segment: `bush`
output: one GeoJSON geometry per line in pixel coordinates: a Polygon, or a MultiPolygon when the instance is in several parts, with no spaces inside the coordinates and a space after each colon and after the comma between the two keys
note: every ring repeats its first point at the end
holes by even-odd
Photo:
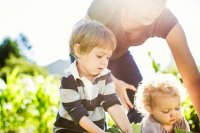
{"type": "Polygon", "coordinates": [[[54,120],[56,117],[57,110],[59,102],[58,90],[59,86],[58,82],[58,78],[51,76],[45,77],[42,75],[32,76],[28,74],[18,73],[20,72],[19,68],[16,68],[11,71],[11,73],[6,75],[6,84],[1,78],[0,95],[0,130],[7,132],[27,132],[34,133],[36,132],[41,133],[43,132],[48,133],[52,132],[52,127],[54,120]]]}

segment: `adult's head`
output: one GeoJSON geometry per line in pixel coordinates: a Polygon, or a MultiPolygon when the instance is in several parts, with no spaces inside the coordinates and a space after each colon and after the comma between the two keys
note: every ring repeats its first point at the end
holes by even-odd
{"type": "Polygon", "coordinates": [[[121,11],[121,20],[122,26],[124,26],[126,28],[133,25],[137,26],[144,25],[148,25],[152,23],[155,19],[159,17],[160,13],[161,14],[165,7],[166,0],[124,0],[124,4],[121,11]]]}
{"type": "Polygon", "coordinates": [[[130,27],[136,27],[136,28],[144,25],[148,25],[150,24],[161,14],[165,7],[166,0],[94,0],[88,10],[88,16],[96,20],[101,22],[106,25],[110,25],[108,24],[113,21],[119,21],[120,19],[120,22],[124,29],[126,29],[130,27]]]}

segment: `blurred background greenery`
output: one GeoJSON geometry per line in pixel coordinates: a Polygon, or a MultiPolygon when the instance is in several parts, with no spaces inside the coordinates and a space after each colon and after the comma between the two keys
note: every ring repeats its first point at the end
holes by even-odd
{"type": "MultiPolygon", "coordinates": [[[[20,132],[29,133],[48,133],[52,132],[52,127],[55,120],[60,100],[58,92],[60,77],[59,75],[53,75],[49,73],[44,67],[39,66],[27,56],[25,51],[30,51],[31,47],[25,35],[20,34],[18,39],[19,41],[14,40],[10,38],[5,38],[0,44],[0,133],[16,133],[20,132]]],[[[196,113],[192,105],[188,96],[183,102],[182,106],[184,114],[186,118],[190,125],[192,132],[200,132],[200,123],[196,113]]],[[[160,70],[160,64],[156,63],[156,62],[149,51],[149,57],[152,63],[152,67],[154,68],[155,72],[166,73],[171,73],[178,77],[182,82],[180,75],[177,70],[176,66],[173,64],[164,70],[160,70]]],[[[113,123],[112,119],[108,119],[108,125],[110,129],[110,132],[114,131],[114,132],[118,131],[117,126],[113,123]]]]}

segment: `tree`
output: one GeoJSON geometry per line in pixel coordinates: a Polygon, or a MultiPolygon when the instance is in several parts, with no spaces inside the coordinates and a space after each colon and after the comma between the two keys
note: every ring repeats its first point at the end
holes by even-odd
{"type": "Polygon", "coordinates": [[[0,45],[0,68],[2,68],[5,64],[6,59],[8,59],[10,55],[11,54],[18,58],[21,56],[20,53],[20,52],[17,42],[10,39],[11,38],[8,38],[4,39],[2,43],[0,45]]]}

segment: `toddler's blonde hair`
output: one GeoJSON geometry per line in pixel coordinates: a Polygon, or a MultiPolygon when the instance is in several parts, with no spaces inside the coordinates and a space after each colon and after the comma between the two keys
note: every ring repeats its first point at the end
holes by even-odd
{"type": "Polygon", "coordinates": [[[173,97],[177,97],[181,98],[180,91],[180,90],[184,90],[183,86],[182,85],[178,79],[174,76],[170,74],[157,74],[155,77],[150,80],[144,81],[139,85],[137,91],[135,95],[135,103],[136,109],[144,115],[149,114],[151,109],[152,109],[152,106],[156,106],[153,103],[155,99],[155,97],[161,94],[168,95],[173,97]]]}

